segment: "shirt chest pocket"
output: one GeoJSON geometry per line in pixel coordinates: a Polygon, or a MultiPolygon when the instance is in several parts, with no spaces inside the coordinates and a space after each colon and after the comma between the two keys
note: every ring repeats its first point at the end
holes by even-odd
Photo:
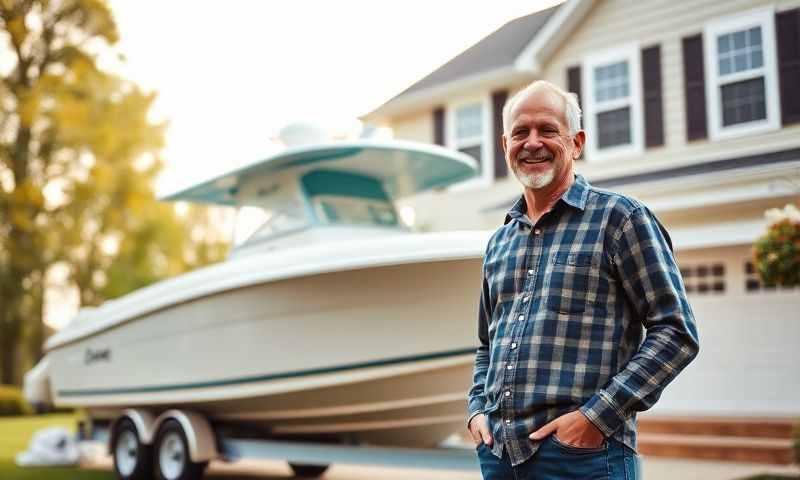
{"type": "Polygon", "coordinates": [[[546,295],[546,305],[549,310],[569,314],[583,313],[587,308],[594,308],[596,303],[598,287],[601,272],[600,267],[600,255],[592,252],[571,253],[565,252],[558,252],[550,259],[546,281],[547,288],[546,295]]]}

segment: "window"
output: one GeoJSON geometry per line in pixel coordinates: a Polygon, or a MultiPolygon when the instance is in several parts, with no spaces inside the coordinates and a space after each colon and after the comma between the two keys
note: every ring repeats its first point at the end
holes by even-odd
{"type": "Polygon", "coordinates": [[[771,10],[756,10],[717,20],[706,25],[704,32],[705,63],[707,72],[706,93],[709,101],[708,116],[711,139],[717,139],[751,133],[757,133],[779,128],[779,110],[775,53],[774,14],[771,10]]]}
{"type": "Polygon", "coordinates": [[[589,56],[584,62],[583,75],[587,93],[584,107],[587,133],[587,160],[592,161],[642,152],[642,113],[640,61],[639,51],[635,44],[624,48],[589,56]]]}
{"type": "Polygon", "coordinates": [[[489,96],[485,98],[475,98],[452,104],[447,108],[446,123],[447,146],[473,157],[478,162],[479,178],[471,179],[454,186],[455,189],[474,186],[480,187],[489,185],[493,179],[494,169],[492,158],[493,153],[491,136],[493,135],[491,125],[489,96]]]}
{"type": "Polygon", "coordinates": [[[474,157],[481,167],[481,152],[483,129],[483,112],[481,103],[471,103],[456,108],[454,121],[455,127],[455,148],[460,151],[474,157]]]}
{"type": "Polygon", "coordinates": [[[700,294],[704,294],[721,293],[725,291],[725,266],[721,263],[713,264],[701,264],[688,266],[684,265],[679,266],[687,293],[700,294]]]}

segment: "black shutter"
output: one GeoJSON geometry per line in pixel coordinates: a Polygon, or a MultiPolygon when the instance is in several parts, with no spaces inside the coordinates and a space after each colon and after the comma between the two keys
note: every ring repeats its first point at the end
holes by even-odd
{"type": "Polygon", "coordinates": [[[503,125],[502,111],[508,97],[508,90],[497,91],[492,93],[493,120],[494,138],[494,174],[495,178],[505,178],[508,172],[504,152],[502,146],[502,136],[504,132],[503,125]]]}
{"type": "Polygon", "coordinates": [[[776,14],[776,26],[780,91],[781,112],[783,125],[800,122],[800,9],[794,9],[776,14]]]}
{"type": "Polygon", "coordinates": [[[693,36],[682,38],[686,109],[687,121],[687,137],[689,141],[707,138],[706,104],[705,91],[705,82],[703,56],[703,41],[701,33],[693,36]]]}
{"type": "Polygon", "coordinates": [[[642,50],[641,57],[643,88],[645,134],[645,143],[647,147],[660,146],[664,144],[661,67],[660,54],[660,46],[656,45],[642,50]]]}
{"type": "Polygon", "coordinates": [[[441,146],[445,146],[445,138],[444,125],[445,113],[444,108],[440,107],[433,110],[433,137],[434,143],[441,146]]]}
{"type": "MultiPolygon", "coordinates": [[[[577,94],[579,105],[583,110],[582,96],[581,73],[581,66],[574,66],[567,69],[567,87],[568,91],[577,94]]],[[[585,148],[578,159],[580,160],[584,159],[585,148]]]]}
{"type": "Polygon", "coordinates": [[[581,86],[581,66],[575,66],[567,69],[567,77],[568,91],[574,93],[578,96],[579,105],[583,108],[581,86]]]}

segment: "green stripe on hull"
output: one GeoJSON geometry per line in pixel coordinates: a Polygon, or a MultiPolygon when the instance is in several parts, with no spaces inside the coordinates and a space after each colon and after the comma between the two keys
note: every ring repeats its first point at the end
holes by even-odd
{"type": "Polygon", "coordinates": [[[316,375],[384,366],[425,361],[474,353],[477,349],[473,348],[462,349],[444,352],[439,352],[423,355],[388,359],[323,368],[256,376],[252,376],[213,381],[166,385],[121,388],[99,389],[58,390],[58,395],[64,397],[71,397],[101,395],[112,395],[159,392],[194,389],[251,383],[316,375]]]}

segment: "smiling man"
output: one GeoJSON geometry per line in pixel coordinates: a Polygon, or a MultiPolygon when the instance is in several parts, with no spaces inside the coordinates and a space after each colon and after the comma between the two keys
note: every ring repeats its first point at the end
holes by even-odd
{"type": "Polygon", "coordinates": [[[637,479],[636,413],[652,407],[667,384],[696,356],[699,347],[697,332],[667,232],[644,205],[623,195],[595,189],[572,170],[587,137],[580,127],[580,108],[575,96],[550,83],[538,80],[508,100],[503,112],[504,132],[502,139],[506,160],[525,191],[508,213],[505,224],[490,238],[484,260],[478,329],[480,344],[476,356],[473,383],[469,393],[469,430],[476,444],[482,472],[486,480],[515,479],[637,479]]]}

